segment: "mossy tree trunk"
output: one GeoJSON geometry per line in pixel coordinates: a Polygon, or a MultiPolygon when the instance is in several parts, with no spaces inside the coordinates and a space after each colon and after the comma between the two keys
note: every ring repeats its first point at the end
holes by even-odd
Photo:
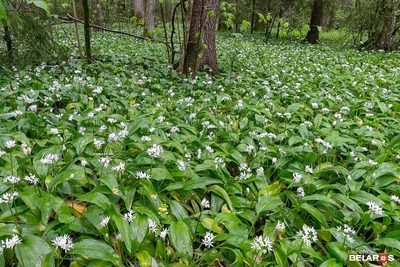
{"type": "Polygon", "coordinates": [[[86,57],[89,62],[92,60],[91,47],[91,36],[90,21],[89,4],[88,0],[82,0],[83,11],[84,19],[84,27],[85,43],[85,47],[86,57]]]}

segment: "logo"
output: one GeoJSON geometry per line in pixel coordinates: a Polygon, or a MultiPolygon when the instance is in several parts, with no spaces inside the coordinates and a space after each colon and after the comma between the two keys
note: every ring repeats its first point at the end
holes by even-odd
{"type": "Polygon", "coordinates": [[[379,261],[384,264],[388,261],[388,254],[382,253],[380,254],[379,255],[379,261]]]}
{"type": "Polygon", "coordinates": [[[355,252],[351,252],[349,255],[349,261],[368,262],[374,261],[376,262],[380,262],[384,265],[389,261],[394,261],[394,255],[383,253],[373,255],[366,253],[355,252]]]}

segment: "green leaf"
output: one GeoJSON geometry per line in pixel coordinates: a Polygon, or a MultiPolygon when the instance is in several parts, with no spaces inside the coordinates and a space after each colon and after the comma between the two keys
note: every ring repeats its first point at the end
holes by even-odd
{"type": "Polygon", "coordinates": [[[68,253],[73,254],[77,254],[82,256],[85,258],[93,259],[97,259],[111,262],[117,265],[119,264],[119,255],[108,245],[104,242],[92,239],[85,239],[75,244],[74,245],[73,249],[68,253]]]}
{"type": "Polygon", "coordinates": [[[46,13],[48,17],[49,16],[51,15],[50,10],[48,6],[47,2],[43,1],[33,1],[29,3],[32,3],[39,8],[43,9],[46,13]]]}
{"type": "Polygon", "coordinates": [[[7,18],[7,14],[5,9],[2,3],[2,1],[0,1],[0,21],[7,18]]]}
{"type": "Polygon", "coordinates": [[[337,263],[336,259],[332,258],[330,259],[325,261],[319,266],[322,267],[341,267],[344,265],[337,263]]]}
{"type": "Polygon", "coordinates": [[[136,213],[136,218],[132,221],[131,226],[131,231],[132,247],[131,252],[134,253],[138,250],[143,240],[146,235],[148,226],[148,218],[147,216],[136,213]]]}
{"type": "Polygon", "coordinates": [[[17,259],[22,266],[55,266],[54,259],[52,253],[53,253],[52,249],[48,243],[41,238],[37,236],[31,235],[27,235],[22,238],[21,244],[16,245],[15,251],[17,259]]]}
{"type": "Polygon", "coordinates": [[[207,186],[211,184],[215,184],[222,183],[222,181],[220,180],[207,177],[197,177],[199,178],[194,178],[185,183],[184,183],[183,187],[185,190],[189,190],[201,188],[205,188],[207,186]]]}
{"type": "Polygon", "coordinates": [[[233,211],[234,211],[231,200],[230,199],[227,193],[224,189],[217,185],[213,185],[215,186],[212,186],[211,191],[218,195],[224,199],[228,205],[230,210],[233,211]]]}
{"type": "Polygon", "coordinates": [[[111,208],[111,203],[109,199],[104,195],[102,193],[96,192],[91,192],[93,193],[88,193],[83,195],[78,198],[78,200],[87,202],[92,203],[105,210],[107,210],[110,206],[111,208]]]}
{"type": "Polygon", "coordinates": [[[283,206],[283,202],[281,200],[279,196],[273,196],[263,195],[258,198],[258,201],[256,205],[256,211],[258,215],[259,216],[261,212],[268,211],[275,209],[280,206],[283,206]]]}
{"type": "Polygon", "coordinates": [[[399,249],[400,247],[400,241],[392,238],[381,238],[370,242],[370,243],[378,245],[382,245],[386,247],[391,247],[395,249],[399,249]]]}
{"type": "Polygon", "coordinates": [[[132,246],[131,243],[132,229],[127,221],[125,221],[120,217],[122,216],[113,216],[113,220],[115,223],[122,238],[124,244],[130,255],[131,253],[132,246]]]}
{"type": "Polygon", "coordinates": [[[181,220],[177,221],[179,222],[173,222],[170,227],[170,238],[171,242],[177,251],[180,255],[186,258],[190,258],[190,260],[193,256],[193,247],[192,240],[189,233],[189,230],[186,224],[181,220]]]}
{"type": "Polygon", "coordinates": [[[325,218],[325,217],[319,210],[307,203],[302,203],[300,207],[308,212],[317,220],[321,223],[321,225],[325,227],[326,228],[328,228],[328,224],[325,218]]]}
{"type": "Polygon", "coordinates": [[[174,200],[170,203],[171,212],[175,217],[178,220],[183,220],[189,217],[188,213],[187,212],[182,205],[178,202],[174,200]]]}

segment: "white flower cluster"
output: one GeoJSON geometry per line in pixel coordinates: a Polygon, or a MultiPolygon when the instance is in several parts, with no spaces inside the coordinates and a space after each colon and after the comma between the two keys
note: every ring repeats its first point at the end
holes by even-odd
{"type": "Polygon", "coordinates": [[[379,204],[375,202],[371,201],[367,201],[365,204],[369,207],[369,209],[373,214],[377,216],[381,216],[383,215],[383,211],[379,204]]]}
{"type": "Polygon", "coordinates": [[[150,231],[154,233],[158,232],[157,231],[157,222],[150,218],[148,218],[148,226],[150,231]]]}
{"type": "Polygon", "coordinates": [[[202,238],[202,243],[208,248],[214,247],[213,246],[213,240],[215,237],[215,235],[211,232],[207,232],[203,239],[202,238]]]}
{"type": "Polygon", "coordinates": [[[252,243],[251,248],[253,250],[257,252],[261,252],[263,254],[274,251],[273,250],[273,245],[272,247],[273,242],[267,237],[260,236],[256,237],[255,237],[252,243]]]}
{"type": "Polygon", "coordinates": [[[1,254],[5,248],[9,249],[13,249],[15,245],[17,245],[21,243],[23,241],[15,234],[11,237],[13,238],[6,238],[6,239],[1,241],[0,252],[1,254]]]}
{"type": "Polygon", "coordinates": [[[302,228],[302,230],[299,230],[296,235],[302,238],[303,242],[307,245],[309,246],[313,243],[311,242],[317,242],[318,240],[318,236],[316,231],[312,226],[310,227],[304,224],[302,228]]]}
{"type": "Polygon", "coordinates": [[[44,154],[41,160],[40,161],[41,164],[52,164],[60,160],[60,158],[58,154],[44,154]]]}
{"type": "Polygon", "coordinates": [[[18,192],[14,192],[12,193],[4,193],[0,198],[0,204],[3,203],[9,203],[13,201],[13,200],[19,196],[19,193],[18,192]]]}
{"type": "Polygon", "coordinates": [[[400,198],[399,197],[395,195],[391,195],[390,198],[392,201],[397,202],[397,204],[400,204],[400,198]]]}
{"type": "Polygon", "coordinates": [[[3,182],[8,182],[12,184],[15,184],[21,181],[21,179],[17,176],[8,176],[4,178],[3,182]]]}
{"type": "Polygon", "coordinates": [[[136,216],[134,211],[130,209],[129,211],[128,209],[128,212],[124,214],[124,216],[123,220],[128,222],[130,223],[134,220],[136,216]]]}
{"type": "Polygon", "coordinates": [[[160,157],[160,156],[164,151],[163,147],[161,145],[153,144],[153,146],[147,149],[147,154],[151,157],[156,158],[160,157]]]}
{"type": "Polygon", "coordinates": [[[294,174],[293,172],[293,179],[294,183],[299,183],[301,181],[302,177],[303,176],[299,173],[295,172],[294,174]]]}
{"type": "Polygon", "coordinates": [[[53,245],[55,245],[58,249],[58,247],[62,249],[65,253],[71,250],[74,246],[72,239],[69,235],[62,235],[64,236],[59,236],[52,240],[53,245]]]}
{"type": "Polygon", "coordinates": [[[339,231],[343,231],[343,238],[349,242],[350,244],[354,243],[355,240],[354,239],[350,234],[356,235],[356,231],[351,227],[346,224],[343,224],[343,226],[338,226],[337,229],[339,231]]]}
{"type": "Polygon", "coordinates": [[[136,173],[136,177],[139,179],[145,179],[149,180],[151,177],[151,175],[146,173],[147,172],[139,171],[137,172],[136,173]]]}
{"type": "Polygon", "coordinates": [[[241,165],[240,163],[239,169],[240,173],[239,176],[239,180],[246,180],[250,178],[252,174],[251,171],[251,170],[246,163],[242,163],[241,165]]]}

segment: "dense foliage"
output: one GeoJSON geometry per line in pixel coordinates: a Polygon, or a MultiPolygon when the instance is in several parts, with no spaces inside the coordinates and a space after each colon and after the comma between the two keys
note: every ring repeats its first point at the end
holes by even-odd
{"type": "Polygon", "coordinates": [[[359,262],[349,261],[349,255],[386,253],[399,256],[400,238],[399,141],[399,113],[400,59],[399,54],[371,53],[295,43],[265,44],[258,40],[246,41],[240,37],[220,39],[218,48],[222,74],[215,78],[202,74],[195,80],[169,80],[163,45],[145,43],[102,33],[94,37],[94,53],[99,61],[90,65],[73,58],[60,64],[10,69],[1,81],[0,100],[0,209],[1,263],[9,266],[17,261],[21,266],[47,266],[76,264],[72,266],[102,266],[140,264],[144,266],[219,266],[224,263],[233,266],[344,266],[361,266],[359,262]]]}

